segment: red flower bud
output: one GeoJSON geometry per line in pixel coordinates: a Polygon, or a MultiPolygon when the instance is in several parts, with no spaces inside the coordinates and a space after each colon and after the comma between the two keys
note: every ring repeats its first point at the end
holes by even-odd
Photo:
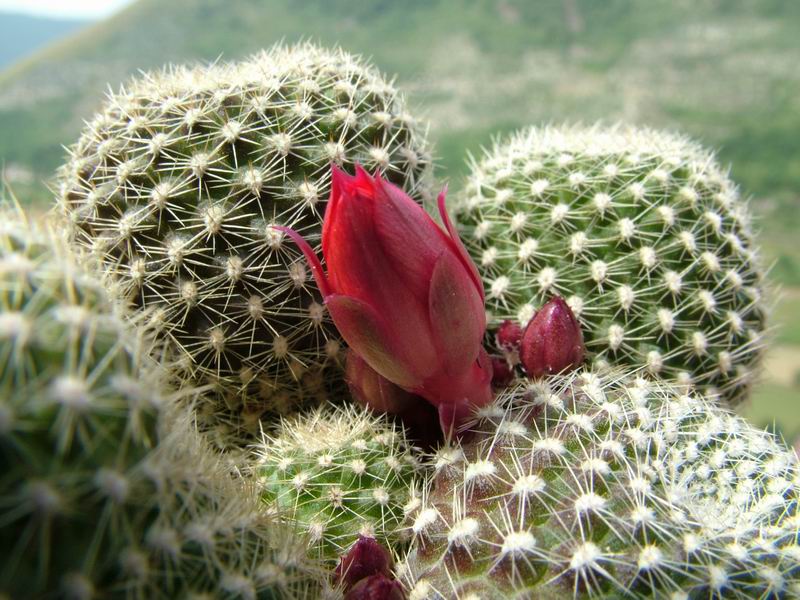
{"type": "Polygon", "coordinates": [[[359,535],[358,540],[341,558],[334,572],[335,583],[342,583],[345,590],[349,589],[362,579],[378,574],[391,577],[392,559],[389,553],[375,538],[359,535]]]}
{"type": "Polygon", "coordinates": [[[348,592],[344,595],[344,600],[405,600],[406,596],[402,586],[399,582],[383,574],[377,574],[361,580],[348,592]]]}
{"type": "Polygon", "coordinates": [[[523,329],[517,322],[509,320],[504,320],[499,327],[495,336],[496,342],[500,349],[510,352],[519,350],[520,345],[523,333],[523,329]]]}
{"type": "Polygon", "coordinates": [[[525,329],[521,343],[520,358],[526,373],[532,377],[561,372],[577,367],[583,362],[585,350],[580,326],[571,309],[561,297],[555,296],[540,309],[525,329]]]}
{"type": "Polygon", "coordinates": [[[474,409],[491,402],[491,364],[481,344],[486,327],[482,283],[446,212],[443,191],[438,200],[439,210],[446,231],[439,227],[424,210],[399,188],[383,180],[378,173],[373,178],[357,165],[355,176],[350,176],[333,165],[331,194],[323,223],[322,250],[328,268],[327,275],[312,248],[294,231],[280,226],[300,247],[306,256],[330,314],[340,333],[351,349],[383,377],[409,392],[422,396],[437,407],[441,426],[447,431],[459,425],[474,409]]]}
{"type": "Polygon", "coordinates": [[[492,356],[493,374],[492,384],[496,387],[503,387],[511,383],[514,377],[514,372],[512,368],[504,357],[492,356]]]}

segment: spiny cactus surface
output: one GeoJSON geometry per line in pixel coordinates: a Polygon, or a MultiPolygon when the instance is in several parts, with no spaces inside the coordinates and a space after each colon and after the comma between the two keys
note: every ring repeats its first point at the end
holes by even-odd
{"type": "Polygon", "coordinates": [[[321,578],[304,556],[305,546],[298,540],[291,540],[273,520],[266,517],[256,493],[239,483],[189,426],[189,415],[176,412],[160,375],[148,365],[141,334],[133,334],[106,298],[102,283],[78,265],[53,236],[34,231],[6,211],[0,211],[0,564],[0,597],[21,598],[181,598],[195,592],[222,598],[312,598],[321,578]]]}
{"type": "Polygon", "coordinates": [[[684,396],[672,386],[623,376],[583,372],[511,389],[482,414],[463,446],[444,447],[433,457],[434,474],[425,489],[408,507],[414,549],[403,566],[412,600],[457,599],[588,598],[790,598],[800,593],[800,547],[798,543],[798,464],[793,453],[772,437],[699,396],[684,396]]]}
{"type": "Polygon", "coordinates": [[[762,273],[750,228],[748,211],[736,188],[712,154],[686,139],[667,133],[642,129],[565,128],[527,129],[497,143],[480,162],[474,164],[458,213],[464,241],[481,272],[495,326],[503,319],[517,319],[523,326],[551,294],[564,296],[582,324],[587,348],[595,363],[641,367],[662,377],[698,385],[707,393],[734,405],[744,399],[761,355],[765,322],[762,273]]]}
{"type": "Polygon", "coordinates": [[[331,559],[336,558],[357,541],[359,534],[376,538],[381,544],[397,540],[397,530],[403,519],[403,507],[409,499],[409,491],[418,468],[416,459],[405,439],[403,431],[382,418],[357,407],[337,409],[326,407],[310,414],[284,422],[274,437],[266,437],[259,447],[257,473],[265,502],[309,534],[313,546],[312,553],[331,559]]]}
{"type": "Polygon", "coordinates": [[[73,226],[75,242],[96,254],[109,270],[115,293],[147,312],[173,350],[172,358],[192,384],[212,387],[219,401],[200,410],[210,429],[257,431],[257,418],[266,411],[284,413],[302,403],[318,403],[341,378],[337,373],[340,342],[300,253],[273,225],[290,226],[319,248],[321,221],[329,195],[331,162],[352,172],[356,163],[380,172],[420,200],[427,192],[424,183],[429,157],[423,133],[393,86],[371,66],[343,52],[304,45],[274,48],[241,63],[173,69],[147,74],[108,98],[104,110],[87,127],[60,173],[60,207],[73,226]]]}

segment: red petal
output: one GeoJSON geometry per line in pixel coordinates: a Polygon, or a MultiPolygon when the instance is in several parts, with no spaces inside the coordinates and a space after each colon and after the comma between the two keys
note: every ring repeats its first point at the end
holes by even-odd
{"type": "Polygon", "coordinates": [[[459,259],[448,248],[440,254],[433,270],[430,283],[428,308],[435,345],[441,354],[439,358],[446,372],[453,374],[463,373],[477,357],[485,330],[485,313],[482,300],[472,283],[470,276],[459,259]]]}
{"type": "Polygon", "coordinates": [[[470,273],[474,284],[480,294],[482,302],[484,299],[484,292],[483,285],[476,267],[465,248],[446,210],[445,199],[447,191],[446,185],[439,195],[437,199],[438,209],[442,220],[449,234],[451,240],[462,262],[470,273]]]}
{"type": "Polygon", "coordinates": [[[395,345],[381,318],[375,310],[365,303],[355,298],[338,294],[334,294],[326,298],[326,305],[340,333],[350,347],[358,354],[376,371],[390,381],[404,388],[412,388],[417,384],[419,378],[402,363],[402,359],[394,349],[395,345]]]}
{"type": "Polygon", "coordinates": [[[420,205],[416,203],[399,188],[376,177],[376,195],[373,215],[376,234],[384,254],[406,286],[423,302],[427,301],[428,291],[428,282],[437,258],[449,245],[447,237],[420,205]]]}

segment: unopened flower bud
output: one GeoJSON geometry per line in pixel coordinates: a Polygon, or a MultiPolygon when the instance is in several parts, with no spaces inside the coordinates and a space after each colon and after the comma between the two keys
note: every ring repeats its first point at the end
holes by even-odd
{"type": "Polygon", "coordinates": [[[344,595],[344,600],[405,600],[406,598],[402,585],[397,581],[383,574],[377,574],[361,580],[348,592],[344,595]]]}
{"type": "Polygon", "coordinates": [[[392,559],[389,553],[375,538],[359,535],[358,540],[341,558],[334,572],[335,582],[343,584],[345,591],[351,588],[358,582],[373,575],[391,576],[392,559]]]}
{"type": "Polygon", "coordinates": [[[380,414],[397,414],[416,403],[417,396],[400,388],[375,371],[366,361],[350,349],[347,354],[345,377],[352,396],[362,406],[367,407],[380,414]]]}
{"type": "Polygon", "coordinates": [[[527,374],[532,377],[538,377],[548,374],[563,372],[578,367],[583,361],[585,352],[582,333],[578,322],[569,306],[561,297],[555,296],[540,309],[525,329],[522,339],[520,351],[520,359],[527,374]]]}

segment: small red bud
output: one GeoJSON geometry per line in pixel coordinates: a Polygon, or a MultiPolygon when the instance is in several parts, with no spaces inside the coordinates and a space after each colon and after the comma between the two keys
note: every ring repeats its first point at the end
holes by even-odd
{"type": "Polygon", "coordinates": [[[521,342],[520,359],[527,374],[532,377],[539,377],[543,375],[557,373],[576,368],[583,362],[585,350],[580,326],[571,309],[561,297],[555,296],[540,309],[525,329],[521,342]]]}
{"type": "Polygon", "coordinates": [[[380,573],[361,580],[348,592],[344,595],[344,600],[405,600],[406,598],[402,585],[397,581],[392,579],[384,574],[380,573]]]}
{"type": "Polygon", "coordinates": [[[508,385],[514,379],[514,373],[512,368],[504,357],[492,356],[493,375],[492,384],[496,387],[503,387],[508,385]]]}
{"type": "Polygon", "coordinates": [[[349,589],[361,580],[377,574],[391,577],[392,560],[391,556],[387,550],[373,538],[359,535],[358,540],[341,558],[334,572],[334,578],[337,583],[342,583],[345,589],[349,589]]]}
{"type": "Polygon", "coordinates": [[[509,320],[504,320],[499,327],[495,337],[498,347],[506,351],[515,351],[519,349],[523,334],[522,328],[517,322],[509,320]]]}

